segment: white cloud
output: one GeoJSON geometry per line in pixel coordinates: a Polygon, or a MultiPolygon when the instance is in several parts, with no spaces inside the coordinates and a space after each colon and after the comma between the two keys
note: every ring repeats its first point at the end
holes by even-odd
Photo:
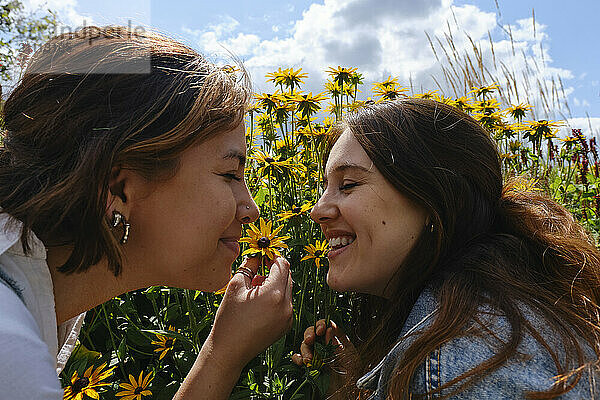
{"type": "Polygon", "coordinates": [[[23,4],[26,10],[30,12],[43,12],[48,9],[50,9],[58,15],[59,22],[58,33],[64,31],[68,28],[75,29],[84,25],[88,26],[98,23],[89,15],[80,14],[76,9],[77,5],[77,0],[23,0],[23,4]]]}
{"type": "Polygon", "coordinates": [[[580,100],[579,98],[575,97],[573,97],[573,102],[575,106],[580,107],[589,107],[591,106],[589,102],[586,100],[580,100]]]}
{"type": "MultiPolygon", "coordinates": [[[[546,26],[536,20],[535,33],[532,18],[519,19],[515,23],[501,25],[496,14],[485,12],[473,5],[454,6],[452,0],[425,0],[417,2],[410,0],[324,0],[321,4],[313,3],[293,25],[287,36],[264,40],[255,35],[237,32],[239,24],[229,24],[227,30],[220,25],[201,31],[192,31],[200,48],[206,52],[224,54],[223,48],[214,44],[219,43],[240,56],[251,73],[257,89],[272,90],[264,81],[264,74],[280,67],[302,67],[309,75],[306,90],[320,91],[327,67],[336,66],[357,67],[365,77],[364,91],[369,90],[371,82],[397,75],[403,85],[408,86],[411,78],[416,91],[439,89],[431,76],[435,76],[445,94],[455,96],[452,86],[445,81],[442,66],[452,72],[452,66],[461,74],[447,40],[451,40],[458,55],[469,54],[476,70],[480,70],[473,49],[473,43],[481,53],[483,66],[491,73],[486,73],[482,83],[491,83],[496,79],[504,89],[504,94],[510,102],[529,102],[535,105],[536,117],[542,119],[544,107],[565,115],[564,98],[575,90],[565,82],[574,78],[571,71],[553,66],[546,26]],[[424,31],[432,37],[440,61],[436,60],[424,31]],[[440,40],[448,52],[449,61],[436,38],[440,40]],[[508,34],[509,30],[512,35],[512,44],[508,34]],[[492,36],[492,46],[487,32],[492,36]],[[506,88],[509,81],[511,90],[506,88]]],[[[458,87],[457,92],[463,91],[465,87],[458,87]]]]}
{"type": "Polygon", "coordinates": [[[571,133],[570,129],[581,129],[583,134],[587,137],[596,137],[599,144],[600,144],[600,117],[591,117],[589,118],[570,118],[565,121],[566,126],[561,129],[561,136],[570,135],[571,133]]]}

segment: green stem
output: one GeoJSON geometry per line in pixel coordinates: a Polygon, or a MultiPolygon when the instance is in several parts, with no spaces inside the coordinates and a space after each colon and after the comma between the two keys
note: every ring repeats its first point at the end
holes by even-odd
{"type": "Polygon", "coordinates": [[[125,372],[124,368],[122,364],[122,361],[118,353],[118,349],[114,340],[114,336],[111,328],[107,312],[105,306],[105,304],[102,304],[101,307],[102,308],[109,333],[110,338],[113,349],[115,352],[119,361],[119,368],[121,372],[123,377],[125,378],[128,376],[125,372]]]}

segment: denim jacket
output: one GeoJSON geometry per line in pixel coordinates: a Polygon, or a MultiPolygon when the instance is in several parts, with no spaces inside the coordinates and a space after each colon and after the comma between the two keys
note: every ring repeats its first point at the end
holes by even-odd
{"type": "MultiPolygon", "coordinates": [[[[524,399],[527,392],[548,390],[554,382],[553,378],[559,374],[550,353],[526,331],[517,351],[519,355],[511,357],[507,362],[463,391],[451,397],[453,399],[524,399]]],[[[499,342],[492,338],[470,336],[453,339],[428,355],[415,374],[411,386],[411,393],[425,393],[439,387],[491,357],[499,342]]],[[[422,292],[411,311],[401,332],[399,340],[379,364],[357,381],[357,387],[374,391],[368,400],[383,400],[387,397],[388,382],[391,378],[395,366],[417,335],[406,336],[430,325],[436,317],[437,299],[430,286],[422,292]]],[[[585,399],[600,398],[600,376],[591,376],[588,368],[583,374],[577,385],[559,399],[585,399]]],[[[558,337],[543,323],[542,319],[525,306],[520,309],[531,324],[537,329],[551,347],[561,356],[562,345],[558,337]]],[[[504,317],[496,315],[490,318],[486,315],[494,313],[486,313],[480,317],[501,339],[506,340],[510,331],[510,325],[504,317]]],[[[588,361],[597,359],[592,351],[587,345],[582,344],[588,361]]],[[[451,393],[455,386],[441,393],[451,393]]],[[[435,394],[426,398],[435,398],[435,394]]]]}

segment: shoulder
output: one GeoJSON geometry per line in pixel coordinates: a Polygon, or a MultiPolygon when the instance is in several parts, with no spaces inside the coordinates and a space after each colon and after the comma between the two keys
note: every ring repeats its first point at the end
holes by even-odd
{"type": "Polygon", "coordinates": [[[32,315],[11,288],[0,282],[0,380],[3,393],[11,393],[13,399],[62,399],[63,393],[56,372],[56,361],[51,355],[47,345],[42,339],[39,329],[32,315]]]}
{"type": "MultiPolygon", "coordinates": [[[[413,379],[412,391],[416,393],[424,393],[438,388],[493,357],[500,346],[510,336],[510,325],[504,316],[488,308],[482,308],[478,319],[485,325],[491,334],[471,335],[454,338],[430,353],[419,367],[413,379]]],[[[549,351],[528,332],[525,331],[515,356],[509,358],[498,368],[474,383],[468,389],[451,398],[457,399],[490,398],[509,399],[524,398],[528,391],[546,391],[550,388],[559,372],[549,351]]],[[[404,353],[419,336],[419,332],[428,328],[434,322],[437,311],[437,298],[432,289],[426,289],[419,297],[408,318],[398,341],[378,366],[359,380],[359,387],[375,390],[374,399],[384,399],[387,391],[387,385],[404,353]]],[[[561,346],[557,336],[544,324],[543,320],[537,313],[522,305],[521,310],[528,321],[536,328],[551,347],[556,350],[561,346]]],[[[587,373],[576,387],[561,398],[589,398],[593,378],[587,373]]],[[[441,393],[448,394],[452,390],[446,390],[441,393]]],[[[472,323],[478,325],[475,318],[472,323]]]]}

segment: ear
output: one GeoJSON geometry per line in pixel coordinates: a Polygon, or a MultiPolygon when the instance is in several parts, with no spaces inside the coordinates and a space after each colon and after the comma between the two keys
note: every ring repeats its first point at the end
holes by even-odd
{"type": "Polygon", "coordinates": [[[108,186],[108,193],[105,211],[108,218],[112,221],[112,215],[115,210],[124,215],[127,220],[129,217],[129,208],[128,197],[129,187],[125,187],[130,184],[129,179],[130,171],[124,169],[120,166],[116,166],[111,169],[108,186]]]}

